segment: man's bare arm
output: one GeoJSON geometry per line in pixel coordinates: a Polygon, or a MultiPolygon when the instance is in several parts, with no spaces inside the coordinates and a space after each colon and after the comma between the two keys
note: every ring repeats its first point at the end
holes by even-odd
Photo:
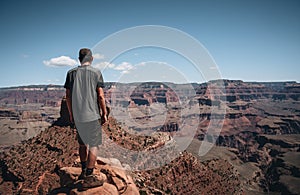
{"type": "Polygon", "coordinates": [[[72,102],[71,91],[70,89],[66,89],[66,101],[69,114],[70,118],[70,122],[72,123],[74,122],[73,119],[72,106],[72,102]]]}
{"type": "Polygon", "coordinates": [[[102,113],[101,118],[102,124],[106,123],[107,121],[107,113],[105,100],[104,93],[103,89],[100,86],[98,89],[97,87],[98,101],[99,107],[102,113]]]}

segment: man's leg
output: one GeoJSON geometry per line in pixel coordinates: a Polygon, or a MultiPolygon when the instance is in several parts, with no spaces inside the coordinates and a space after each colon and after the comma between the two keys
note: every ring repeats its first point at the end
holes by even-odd
{"type": "Polygon", "coordinates": [[[84,145],[80,144],[79,147],[79,151],[80,161],[83,162],[87,162],[88,156],[88,150],[86,145],[84,145]]]}
{"type": "Polygon", "coordinates": [[[82,185],[82,189],[86,189],[95,187],[102,186],[104,182],[104,178],[102,177],[100,178],[93,174],[93,173],[95,166],[97,156],[98,148],[96,145],[95,147],[92,143],[89,148],[87,164],[86,176],[83,181],[82,185]]]}
{"type": "Polygon", "coordinates": [[[87,161],[87,170],[86,174],[89,175],[91,175],[93,172],[95,165],[97,157],[98,147],[92,146],[94,147],[90,147],[89,149],[87,161]]]}
{"type": "Polygon", "coordinates": [[[80,160],[82,168],[82,172],[80,176],[79,175],[79,179],[83,179],[85,177],[87,168],[88,150],[87,146],[83,144],[80,144],[79,147],[79,152],[80,160]]]}

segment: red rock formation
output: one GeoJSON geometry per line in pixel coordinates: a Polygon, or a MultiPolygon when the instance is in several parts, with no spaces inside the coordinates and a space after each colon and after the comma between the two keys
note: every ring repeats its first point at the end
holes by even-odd
{"type": "Polygon", "coordinates": [[[59,104],[62,97],[65,93],[65,91],[63,87],[62,86],[58,86],[52,90],[48,90],[48,86],[28,86],[30,87],[9,88],[5,90],[1,90],[0,93],[0,104],[16,104],[14,105],[29,104],[36,103],[45,105],[46,106],[60,106],[59,104]]]}
{"type": "MultiPolygon", "coordinates": [[[[37,136],[27,141],[25,141],[17,145],[13,146],[8,150],[1,153],[1,177],[4,182],[0,184],[0,192],[3,194],[13,194],[39,191],[45,185],[39,185],[45,176],[58,179],[54,176],[58,167],[66,166],[72,164],[77,157],[77,143],[75,139],[76,137],[74,131],[68,127],[55,127],[52,127],[46,130],[37,136]],[[10,186],[18,186],[16,187],[8,187],[10,186]]],[[[56,187],[57,186],[54,182],[52,186],[56,187]]]]}
{"type": "Polygon", "coordinates": [[[81,172],[81,168],[77,167],[64,167],[59,170],[60,182],[61,187],[54,189],[53,193],[67,194],[80,195],[103,194],[120,195],[118,194],[131,195],[139,195],[139,191],[131,177],[124,169],[121,165],[119,166],[115,166],[109,165],[102,161],[107,161],[107,159],[98,159],[94,173],[99,181],[103,182],[103,184],[99,186],[86,189],[82,189],[82,180],[77,180],[81,172]]]}
{"type": "Polygon", "coordinates": [[[189,153],[184,152],[181,156],[175,159],[169,164],[158,169],[147,171],[139,172],[135,174],[136,185],[141,189],[140,191],[146,194],[189,194],[193,195],[204,194],[242,194],[240,183],[238,176],[233,167],[228,162],[221,160],[214,160],[202,163],[189,153]]]}
{"type": "MultiPolygon", "coordinates": [[[[255,183],[266,191],[298,194],[295,189],[286,182],[299,179],[299,167],[293,160],[299,153],[299,140],[292,141],[300,132],[300,112],[299,103],[300,85],[292,82],[264,83],[252,83],[224,80],[225,92],[217,88],[214,82],[206,84],[193,84],[196,94],[195,100],[199,100],[200,113],[194,115],[200,117],[200,124],[195,138],[203,139],[212,116],[211,107],[225,105],[226,111],[224,122],[221,133],[217,141],[217,145],[229,148],[241,162],[254,164],[259,169],[254,179],[250,177],[249,182],[255,183]],[[212,95],[208,89],[208,85],[217,93],[212,95]],[[289,134],[294,134],[290,137],[284,137],[289,134]]],[[[61,188],[59,173],[60,168],[67,166],[77,166],[74,160],[78,157],[74,131],[69,126],[66,105],[62,100],[61,107],[61,118],[54,124],[62,126],[53,126],[34,138],[16,145],[1,153],[1,164],[0,193],[5,194],[21,193],[26,194],[38,193],[44,194],[56,188],[61,188]]],[[[134,179],[142,194],[162,194],[166,193],[181,194],[211,194],[216,193],[223,194],[240,193],[243,186],[232,166],[226,160],[212,160],[205,162],[200,162],[190,154],[185,153],[168,165],[151,171],[135,172],[134,179]]],[[[172,111],[168,110],[168,119],[162,127],[159,136],[146,136],[135,133],[123,126],[118,125],[116,120],[112,119],[104,128],[108,138],[121,146],[130,150],[154,150],[164,145],[169,134],[164,132],[180,131],[176,122],[180,114],[180,106],[176,106],[176,111],[169,117],[172,111]]],[[[120,94],[112,94],[120,85],[108,90],[107,97],[115,96],[116,104],[125,107],[137,108],[142,101],[147,105],[157,102],[165,104],[172,102],[178,102],[182,94],[192,94],[182,85],[175,85],[163,86],[153,83],[141,86],[131,94],[125,94],[125,97],[120,94]]],[[[54,105],[57,98],[59,103],[64,89],[54,91],[49,90],[37,91],[15,90],[0,92],[0,105],[40,103],[44,105],[54,105]]],[[[110,180],[99,189],[92,189],[92,191],[114,192],[124,189],[125,184],[110,173],[110,180]]],[[[0,113],[1,117],[19,117],[19,111],[6,109],[0,113]]],[[[22,117],[27,120],[35,119],[39,120],[39,116],[25,111],[22,117]]],[[[104,146],[104,151],[115,157],[118,152],[112,149],[106,151],[104,146]]],[[[127,153],[124,158],[120,157],[121,162],[127,158],[137,158],[127,153]]],[[[128,88],[129,84],[122,84],[121,87],[128,88]]],[[[80,193],[74,189],[71,193],[80,193]]],[[[150,163],[149,159],[145,158],[145,162],[150,163]]]]}

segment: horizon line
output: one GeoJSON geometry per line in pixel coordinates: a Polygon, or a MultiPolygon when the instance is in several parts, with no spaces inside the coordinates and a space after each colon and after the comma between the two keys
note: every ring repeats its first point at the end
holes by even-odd
{"type": "MultiPolygon", "coordinates": [[[[108,81],[103,83],[117,83],[124,84],[143,83],[169,83],[181,85],[184,84],[203,84],[215,81],[221,81],[219,80],[226,81],[241,81],[245,83],[299,83],[299,81],[295,80],[281,80],[263,81],[244,80],[240,79],[227,79],[223,78],[225,79],[218,79],[202,82],[194,82],[178,83],[170,81],[146,81],[128,82],[121,83],[123,82],[113,81],[108,81]]],[[[43,83],[41,84],[30,84],[18,85],[4,86],[0,86],[0,89],[16,88],[21,87],[25,87],[44,86],[56,86],[63,87],[64,84],[43,83]]]]}

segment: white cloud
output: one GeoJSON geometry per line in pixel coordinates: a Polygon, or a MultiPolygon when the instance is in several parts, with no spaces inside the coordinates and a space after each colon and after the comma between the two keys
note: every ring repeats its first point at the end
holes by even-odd
{"type": "Polygon", "coordinates": [[[112,69],[118,71],[120,71],[121,74],[126,74],[128,73],[135,68],[131,63],[127,62],[122,62],[122,63],[117,65],[106,61],[102,62],[96,63],[95,62],[92,66],[98,69],[102,69],[100,70],[107,69],[112,69]]]}
{"type": "Polygon", "coordinates": [[[120,73],[123,74],[127,74],[131,71],[127,70],[124,70],[120,73]]]}
{"type": "Polygon", "coordinates": [[[73,66],[77,64],[77,61],[73,59],[68,56],[59,56],[61,57],[52,58],[49,60],[44,60],[43,63],[47,66],[56,67],[69,66],[73,66]]]}
{"type": "Polygon", "coordinates": [[[135,67],[131,64],[127,62],[123,62],[114,68],[115,70],[124,71],[128,71],[134,68],[135,67]]]}
{"type": "MultiPolygon", "coordinates": [[[[122,63],[117,65],[113,64],[109,64],[108,62],[103,62],[97,65],[101,67],[105,66],[107,69],[107,67],[121,72],[121,74],[127,74],[131,72],[131,70],[133,70],[140,66],[145,66],[148,65],[146,64],[151,62],[142,62],[141,62],[137,64],[135,65],[137,66],[135,66],[128,62],[122,62],[122,63]]],[[[169,65],[165,62],[152,62],[150,63],[154,63],[158,65],[169,65]]]]}
{"type": "Polygon", "coordinates": [[[93,58],[97,60],[98,59],[104,59],[104,55],[99,53],[95,53],[97,54],[93,54],[93,58]]]}
{"type": "Polygon", "coordinates": [[[150,64],[154,64],[163,65],[170,66],[167,62],[155,61],[150,61],[144,62],[145,61],[138,63],[137,66],[145,66],[150,64]]]}
{"type": "Polygon", "coordinates": [[[110,68],[114,68],[115,66],[115,64],[107,62],[108,61],[103,61],[105,62],[101,62],[99,63],[93,64],[93,68],[94,67],[98,69],[110,68]]]}

